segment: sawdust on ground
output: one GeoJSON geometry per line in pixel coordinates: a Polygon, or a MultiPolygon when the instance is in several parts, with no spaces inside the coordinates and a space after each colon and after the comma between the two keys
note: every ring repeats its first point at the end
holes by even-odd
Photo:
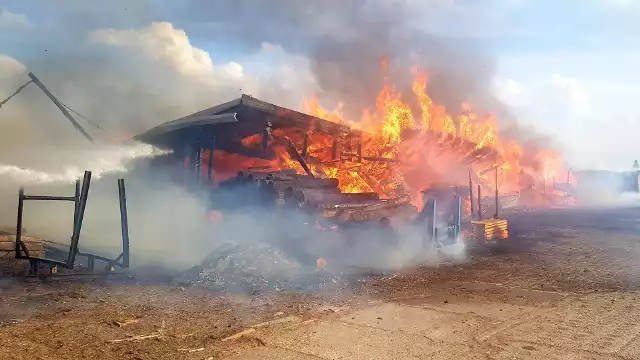
{"type": "Polygon", "coordinates": [[[377,301],[395,301],[428,296],[431,301],[453,303],[465,299],[480,298],[537,307],[535,301],[503,291],[503,286],[579,294],[607,293],[616,294],[631,293],[640,289],[639,242],[640,212],[635,209],[596,212],[557,211],[514,215],[512,219],[512,241],[509,246],[476,252],[466,264],[446,264],[368,280],[360,286],[328,292],[284,293],[267,293],[250,296],[222,294],[194,288],[160,285],[142,285],[120,281],[108,284],[59,282],[41,283],[2,283],[0,301],[0,359],[219,359],[265,345],[260,334],[279,331],[288,320],[273,323],[269,321],[294,317],[298,323],[341,316],[344,311],[354,311],[377,301]],[[244,331],[245,335],[228,341],[224,339],[244,331]]]}

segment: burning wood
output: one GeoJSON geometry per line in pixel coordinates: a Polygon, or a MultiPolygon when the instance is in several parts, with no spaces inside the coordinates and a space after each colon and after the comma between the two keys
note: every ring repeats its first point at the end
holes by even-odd
{"type": "MultiPolygon", "coordinates": [[[[231,123],[212,123],[198,126],[198,138],[205,138],[207,133],[216,138],[214,151],[199,151],[202,157],[189,160],[212,164],[214,182],[224,187],[224,180],[240,171],[251,170],[245,174],[272,182],[279,194],[290,188],[294,190],[337,188],[343,193],[376,193],[381,197],[392,198],[409,195],[414,205],[421,206],[420,192],[437,183],[461,184],[467,182],[468,170],[472,169],[472,179],[486,188],[493,180],[481,173],[482,169],[498,166],[502,173],[501,193],[509,193],[526,187],[523,177],[532,177],[536,183],[551,178],[561,167],[560,159],[553,151],[527,149],[513,141],[499,138],[495,119],[490,114],[484,115],[477,114],[465,103],[459,115],[453,115],[441,106],[433,103],[426,90],[427,76],[417,71],[413,89],[421,114],[414,114],[411,105],[390,85],[381,89],[375,108],[358,122],[350,121],[319,107],[317,102],[305,103],[307,115],[244,95],[239,99],[197,113],[179,120],[183,125],[204,116],[221,116],[225,114],[237,114],[237,120],[231,123]]],[[[163,125],[140,136],[143,141],[156,142],[168,141],[172,137],[161,132],[171,128],[163,125]]],[[[180,134],[176,133],[173,143],[188,142],[184,125],[180,134]]],[[[325,202],[323,195],[305,196],[305,202],[325,202]]],[[[325,196],[333,201],[343,201],[334,196],[325,196]]],[[[352,202],[350,198],[344,197],[346,203],[352,202]]],[[[199,171],[212,172],[204,167],[199,171]]]]}
{"type": "Polygon", "coordinates": [[[377,200],[379,199],[379,195],[375,192],[355,193],[331,193],[323,191],[315,191],[311,189],[305,189],[301,191],[303,197],[302,200],[314,204],[331,206],[354,202],[377,200]]]}

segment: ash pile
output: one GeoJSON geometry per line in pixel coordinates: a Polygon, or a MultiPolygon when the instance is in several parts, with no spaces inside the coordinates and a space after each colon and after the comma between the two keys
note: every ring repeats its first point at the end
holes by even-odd
{"type": "Polygon", "coordinates": [[[210,290],[237,293],[252,293],[289,290],[294,291],[310,291],[327,290],[336,287],[341,281],[341,275],[330,272],[317,271],[315,266],[289,256],[282,251],[272,246],[252,244],[225,244],[212,252],[201,264],[182,274],[178,279],[179,283],[206,288],[210,290]]]}

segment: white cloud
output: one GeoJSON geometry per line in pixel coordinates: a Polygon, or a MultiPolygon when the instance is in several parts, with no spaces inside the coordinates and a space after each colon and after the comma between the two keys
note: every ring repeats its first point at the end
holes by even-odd
{"type": "Polygon", "coordinates": [[[24,65],[17,60],[9,56],[4,54],[0,54],[0,79],[6,80],[14,77],[19,74],[23,73],[27,69],[24,65]]]}
{"type": "Polygon", "coordinates": [[[640,112],[636,111],[636,95],[640,90],[640,85],[631,85],[627,82],[618,83],[595,80],[588,77],[580,78],[556,73],[544,76],[496,79],[494,83],[494,93],[512,109],[519,121],[533,125],[536,129],[553,136],[560,145],[566,160],[574,166],[586,168],[626,169],[635,158],[640,158],[640,144],[637,140],[637,136],[640,132],[640,112]]]}
{"type": "Polygon", "coordinates": [[[0,28],[7,27],[5,28],[14,27],[26,27],[31,26],[26,15],[18,13],[14,13],[6,9],[2,8],[0,11],[0,28]]]}
{"type": "MultiPolygon", "coordinates": [[[[266,43],[254,53],[245,55],[240,60],[215,63],[208,52],[192,44],[186,33],[166,21],[134,29],[120,29],[112,28],[98,29],[87,34],[87,42],[78,46],[81,51],[87,51],[88,56],[73,54],[65,58],[67,63],[46,64],[33,70],[62,101],[89,118],[112,131],[123,131],[129,135],[134,135],[159,124],[232,99],[244,93],[291,108],[298,108],[305,97],[315,90],[315,81],[309,69],[309,59],[290,54],[277,44],[266,43]]],[[[11,139],[32,139],[38,132],[42,137],[36,141],[62,140],[84,140],[70,129],[64,118],[40,92],[31,86],[0,110],[0,141],[15,142],[11,139]],[[41,119],[53,116],[53,121],[42,124],[41,119]]],[[[0,56],[0,95],[7,96],[27,80],[25,67],[17,60],[5,55],[0,56]]],[[[81,120],[94,135],[101,136],[101,132],[81,120]]]]}
{"type": "Polygon", "coordinates": [[[135,64],[129,71],[145,71],[145,81],[157,76],[166,82],[178,82],[182,85],[176,89],[175,99],[182,99],[189,103],[187,96],[200,99],[206,98],[209,103],[203,106],[210,106],[238,95],[243,92],[288,106],[298,107],[304,95],[303,91],[312,89],[315,83],[308,68],[308,59],[288,53],[278,44],[263,43],[259,51],[244,57],[242,63],[237,61],[215,64],[208,52],[193,45],[184,31],[167,22],[161,22],[137,29],[101,29],[93,31],[88,37],[93,43],[113,48],[131,59],[129,66],[135,64]],[[205,93],[193,96],[196,90],[205,93]]]}
{"type": "MultiPolygon", "coordinates": [[[[145,28],[132,30],[110,29],[101,29],[93,31],[89,36],[92,41],[99,44],[121,47],[141,53],[153,60],[163,62],[185,76],[202,76],[210,73],[215,69],[209,55],[206,51],[192,46],[187,35],[183,30],[175,29],[171,23],[165,22],[151,24],[145,28]]],[[[238,69],[234,69],[234,74],[238,76],[238,69]]]]}

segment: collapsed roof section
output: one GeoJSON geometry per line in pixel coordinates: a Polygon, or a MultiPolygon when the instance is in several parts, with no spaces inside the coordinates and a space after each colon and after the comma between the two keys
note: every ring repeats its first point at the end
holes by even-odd
{"type": "Polygon", "coordinates": [[[263,153],[263,151],[244,147],[240,140],[246,137],[263,132],[270,122],[272,129],[286,128],[297,129],[303,132],[311,131],[339,136],[345,134],[359,135],[360,133],[351,129],[347,126],[332,122],[266,102],[244,94],[239,98],[195,113],[182,118],[164,123],[145,132],[135,137],[135,139],[158,147],[180,150],[186,147],[195,148],[214,148],[258,158],[272,158],[272,154],[263,153]]]}

